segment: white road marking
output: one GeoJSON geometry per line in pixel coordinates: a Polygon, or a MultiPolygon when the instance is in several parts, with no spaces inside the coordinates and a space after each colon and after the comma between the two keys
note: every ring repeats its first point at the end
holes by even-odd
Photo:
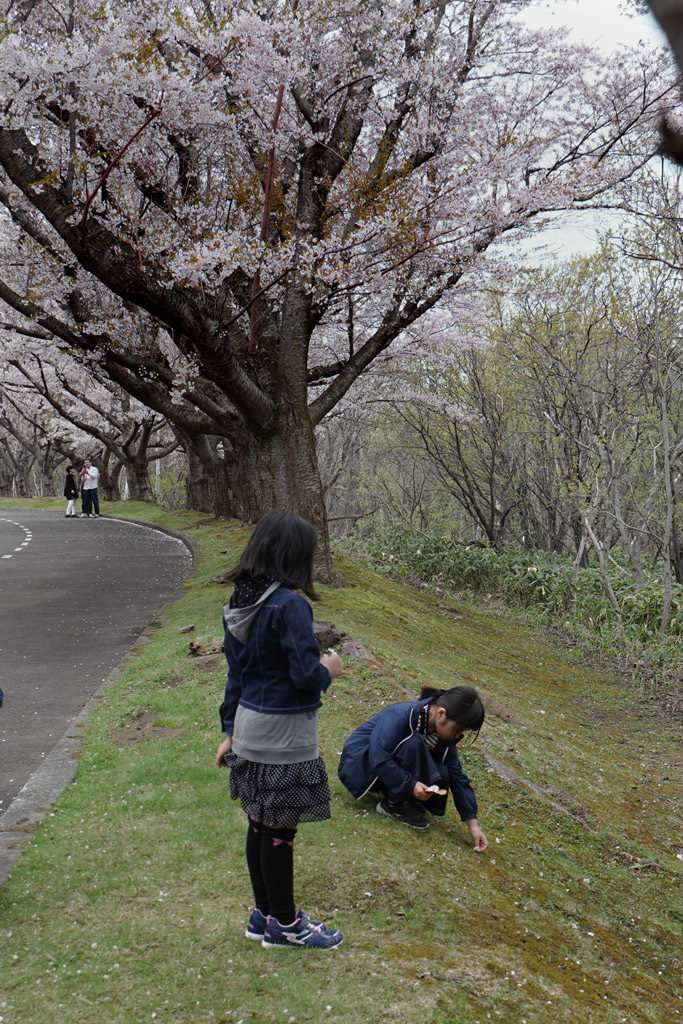
{"type": "MultiPolygon", "coordinates": [[[[5,522],[18,527],[24,532],[25,538],[23,542],[17,547],[13,549],[15,553],[21,552],[28,545],[32,538],[32,531],[17,521],[4,518],[0,518],[0,522],[5,522]]],[[[8,559],[13,557],[12,553],[0,556],[4,559],[8,559]]]]}

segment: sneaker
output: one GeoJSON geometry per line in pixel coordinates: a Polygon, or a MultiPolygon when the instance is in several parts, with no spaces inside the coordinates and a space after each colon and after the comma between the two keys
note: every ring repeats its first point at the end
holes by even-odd
{"type": "Polygon", "coordinates": [[[429,823],[420,812],[412,801],[408,800],[402,802],[392,803],[386,798],[385,798],[377,804],[376,809],[379,813],[395,818],[405,824],[418,829],[425,829],[429,827],[429,823]]]}
{"type": "Polygon", "coordinates": [[[294,945],[320,949],[331,949],[341,944],[343,937],[341,930],[331,929],[326,929],[322,923],[312,922],[307,915],[299,911],[298,915],[292,925],[283,926],[275,917],[269,917],[262,942],[262,947],[271,948],[278,946],[294,945]]]}
{"type": "Polygon", "coordinates": [[[262,940],[266,930],[267,918],[258,908],[254,908],[250,916],[245,933],[246,938],[257,940],[262,940]]]}
{"type": "Polygon", "coordinates": [[[90,517],[89,514],[85,513],[81,513],[80,516],[80,518],[88,518],[90,517]]]}
{"type": "Polygon", "coordinates": [[[100,514],[99,513],[95,513],[91,516],[94,518],[100,518],[100,514]]]}
{"type": "MultiPolygon", "coordinates": [[[[254,908],[251,913],[245,933],[246,938],[263,940],[266,929],[268,918],[258,908],[254,908]]],[[[297,919],[305,921],[305,923],[317,928],[325,925],[321,922],[311,922],[307,915],[300,910],[297,910],[297,919]]]]}

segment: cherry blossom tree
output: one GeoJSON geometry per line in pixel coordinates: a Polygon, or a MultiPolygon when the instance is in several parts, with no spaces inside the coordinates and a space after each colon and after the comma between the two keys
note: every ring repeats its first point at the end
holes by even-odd
{"type": "Polygon", "coordinates": [[[0,199],[13,222],[17,243],[0,276],[0,298],[32,325],[75,349],[93,353],[112,377],[175,424],[199,460],[213,460],[215,511],[248,520],[275,506],[292,508],[316,522],[323,539],[319,572],[333,579],[314,431],[376,358],[421,320],[421,336],[429,338],[430,322],[476,274],[481,258],[505,232],[525,230],[544,213],[607,202],[612,187],[646,159],[653,147],[654,125],[673,90],[665,57],[638,51],[610,63],[553,32],[529,32],[521,17],[530,0],[357,0],[189,1],[180,7],[160,0],[14,0],[7,13],[0,45],[2,112],[0,124],[0,199]]]}
{"type": "Polygon", "coordinates": [[[65,457],[62,447],[50,434],[50,424],[38,395],[9,367],[4,370],[0,386],[0,494],[9,497],[28,497],[34,494],[51,494],[53,476],[57,467],[65,457]]]}
{"type": "MultiPolygon", "coordinates": [[[[57,350],[51,356],[39,355],[10,360],[10,365],[16,368],[34,391],[44,399],[62,424],[56,428],[63,437],[65,426],[70,435],[73,429],[98,443],[102,450],[100,479],[104,495],[112,501],[120,496],[118,477],[125,468],[130,499],[153,502],[154,497],[149,475],[149,462],[168,456],[178,448],[178,439],[170,433],[165,420],[138,403],[100,372],[96,365],[89,367],[84,374],[84,367],[57,350]]],[[[81,443],[77,446],[86,452],[90,450],[81,443]]]]}

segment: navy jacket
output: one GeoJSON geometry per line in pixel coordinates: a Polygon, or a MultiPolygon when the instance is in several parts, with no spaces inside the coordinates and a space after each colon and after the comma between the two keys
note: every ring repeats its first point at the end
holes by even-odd
{"type": "MultiPolygon", "coordinates": [[[[397,762],[395,757],[403,742],[415,734],[422,708],[430,703],[431,698],[416,702],[402,702],[383,708],[371,718],[356,728],[344,745],[338,770],[339,779],[355,797],[361,798],[378,779],[400,800],[412,797],[413,788],[418,779],[397,762]]],[[[461,766],[455,744],[439,739],[431,752],[433,758],[447,767],[454,802],[462,820],[477,818],[477,802],[470,783],[461,766]]]]}
{"type": "Polygon", "coordinates": [[[235,715],[238,704],[255,711],[270,714],[292,714],[316,709],[321,706],[321,693],[328,688],[332,680],[330,673],[320,662],[320,654],[313,630],[313,613],[310,605],[301,595],[284,586],[279,586],[264,602],[250,625],[245,643],[238,640],[224,625],[226,658],[228,663],[228,678],[220,714],[223,731],[232,736],[235,715]]]}

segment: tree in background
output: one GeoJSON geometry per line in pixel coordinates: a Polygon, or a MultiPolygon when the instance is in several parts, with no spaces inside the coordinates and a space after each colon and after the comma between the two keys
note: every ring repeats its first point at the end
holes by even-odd
{"type": "Polygon", "coordinates": [[[79,432],[92,440],[86,443],[71,441],[71,448],[92,452],[93,440],[102,451],[97,461],[100,472],[100,487],[106,499],[115,500],[120,498],[119,478],[124,469],[129,497],[134,500],[153,501],[154,497],[149,475],[149,464],[176,451],[179,445],[163,417],[155,414],[134,400],[104,375],[96,364],[86,368],[57,349],[49,350],[8,360],[37,394],[42,397],[55,415],[51,433],[53,437],[65,440],[79,432]]]}
{"type": "Polygon", "coordinates": [[[28,497],[35,493],[51,493],[53,473],[63,457],[57,446],[47,440],[47,432],[43,411],[34,393],[17,374],[5,370],[0,387],[0,494],[4,497],[28,497]]]}
{"type": "MultiPolygon", "coordinates": [[[[615,244],[605,243],[597,255],[521,276],[515,288],[491,297],[486,315],[468,327],[474,339],[469,348],[444,361],[423,359],[376,377],[363,460],[335,485],[338,496],[353,484],[356,505],[362,506],[367,492],[377,495],[385,523],[498,548],[518,544],[574,558],[573,578],[592,552],[615,615],[622,614],[610,574],[629,576],[638,589],[654,578],[670,597],[673,579],[680,584],[681,506],[683,495],[683,324],[679,302],[680,270],[664,259],[660,221],[652,221],[653,237],[644,218],[637,231],[619,244],[639,257],[625,256],[615,244]],[[434,479],[440,487],[441,508],[434,512],[434,479]],[[419,493],[405,485],[418,476],[424,484],[419,493]]],[[[661,631],[667,632],[667,601],[661,615],[661,631]]]]}
{"type": "MultiPolygon", "coordinates": [[[[51,5],[26,0],[9,8],[1,48],[0,196],[20,239],[2,270],[0,295],[18,314],[75,348],[94,352],[159,412],[177,396],[201,424],[224,478],[215,492],[217,512],[249,519],[276,505],[292,508],[316,522],[326,542],[326,518],[313,431],[375,359],[418,322],[427,339],[431,312],[450,309],[454,292],[502,233],[529,225],[539,214],[601,201],[648,156],[655,122],[672,89],[662,56],[625,54],[611,63],[553,32],[528,32],[519,17],[528,3],[501,0],[341,2],[191,3],[58,0],[51,5]]],[[[330,555],[323,542],[320,570],[332,578],[330,555]]],[[[187,444],[200,433],[184,428],[187,444]]]]}

